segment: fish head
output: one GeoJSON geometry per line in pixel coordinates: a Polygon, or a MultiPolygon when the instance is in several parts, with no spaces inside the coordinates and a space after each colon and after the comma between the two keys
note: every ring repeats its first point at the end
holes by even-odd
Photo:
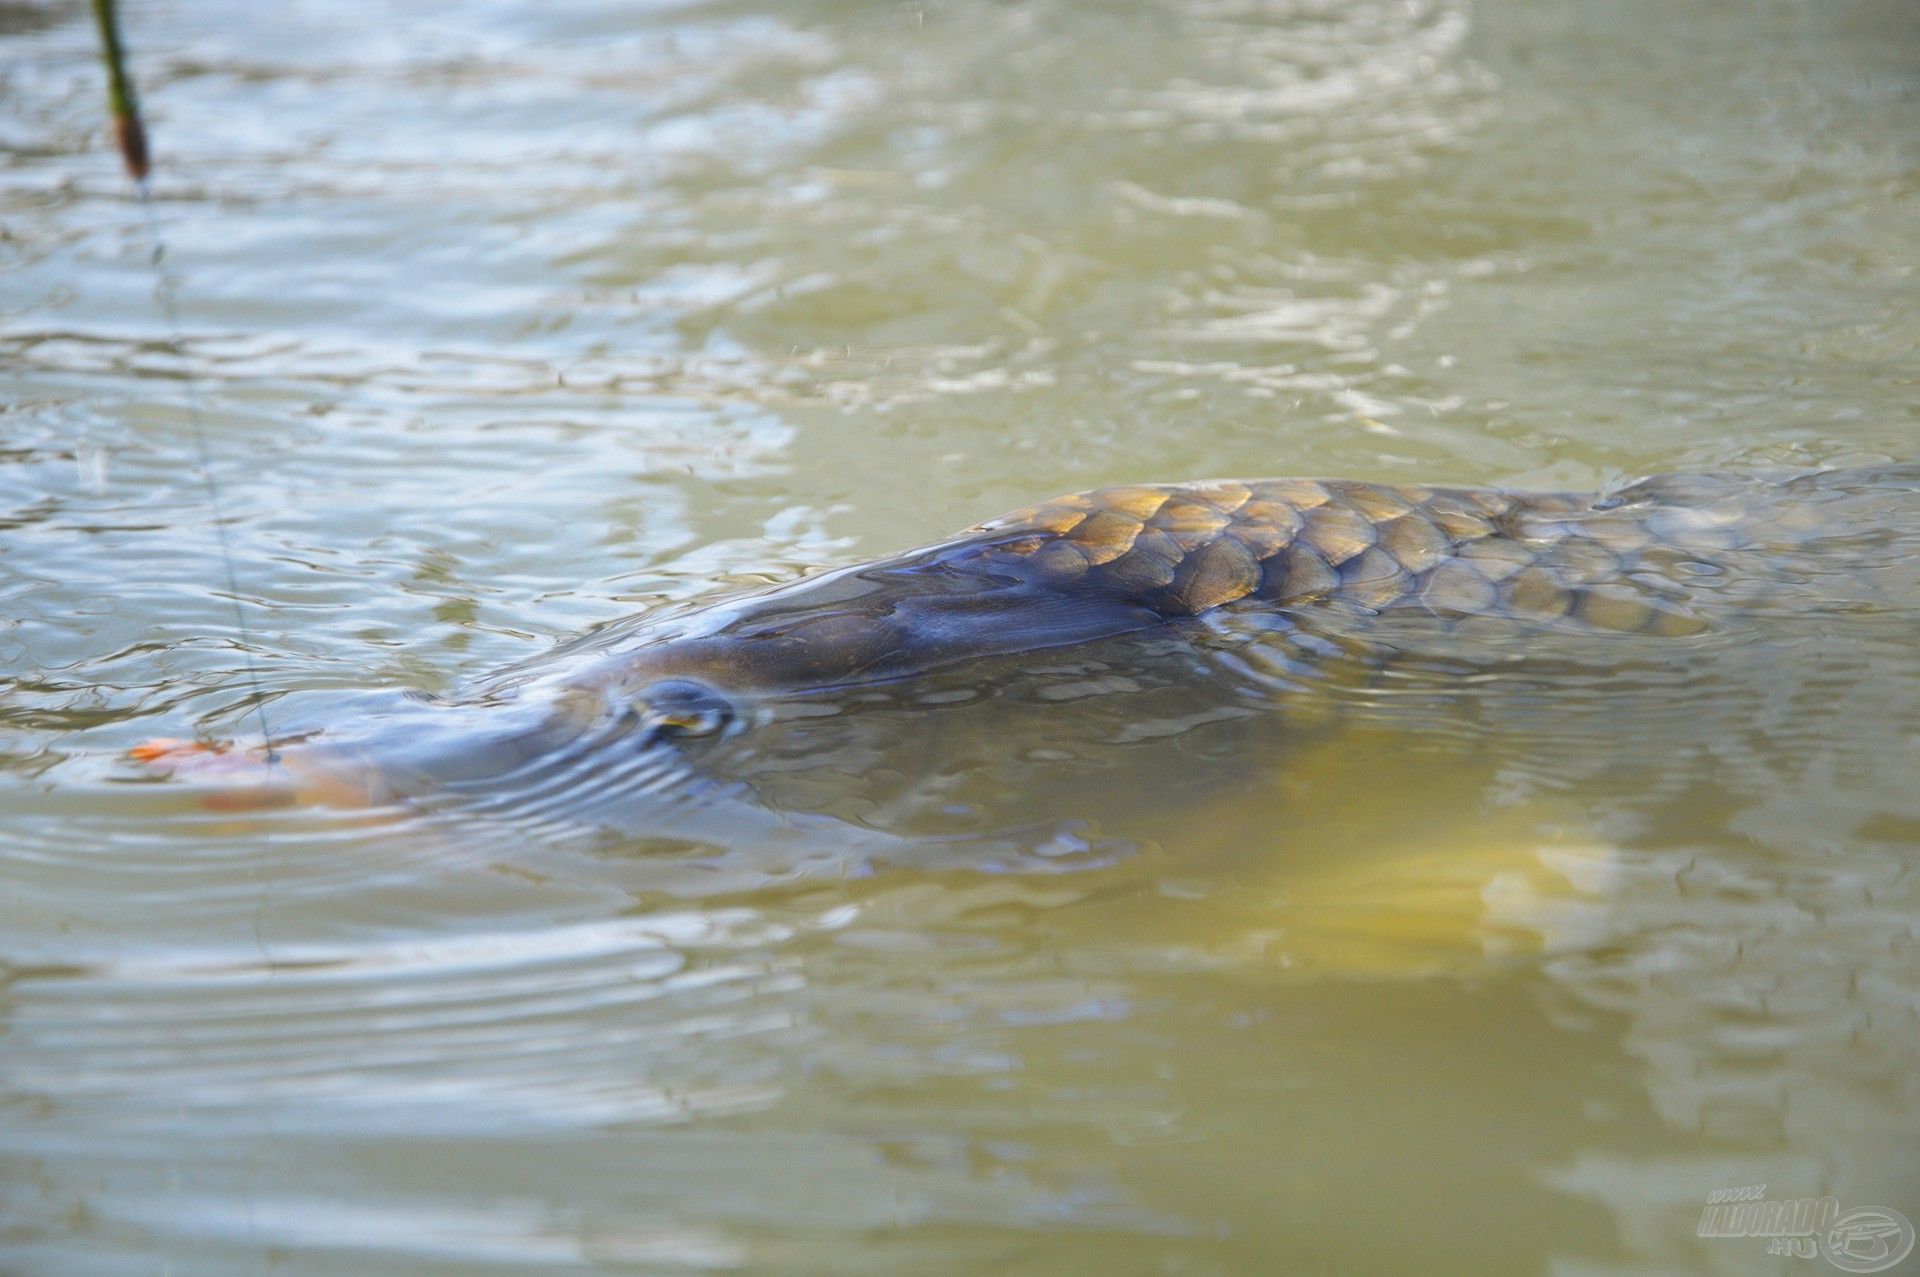
{"type": "Polygon", "coordinates": [[[1098,574],[1063,576],[1044,551],[1048,539],[1028,525],[986,527],[951,541],[614,628],[558,653],[548,664],[573,667],[563,684],[572,693],[589,688],[612,703],[629,705],[658,735],[683,739],[723,735],[778,718],[781,705],[887,700],[870,692],[922,685],[938,674],[961,682],[1007,658],[1081,645],[1152,628],[1165,616],[1098,574]]]}

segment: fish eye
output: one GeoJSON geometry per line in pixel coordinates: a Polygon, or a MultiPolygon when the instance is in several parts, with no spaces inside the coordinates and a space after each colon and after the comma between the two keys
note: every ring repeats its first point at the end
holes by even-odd
{"type": "Polygon", "coordinates": [[[676,738],[700,737],[718,734],[727,728],[736,717],[733,705],[716,690],[700,682],[682,679],[670,679],[654,683],[645,688],[639,698],[641,720],[654,736],[676,738]]]}

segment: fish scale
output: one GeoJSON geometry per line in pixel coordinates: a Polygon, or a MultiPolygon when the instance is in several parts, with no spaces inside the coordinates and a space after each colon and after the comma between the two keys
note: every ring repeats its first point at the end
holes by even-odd
{"type": "Polygon", "coordinates": [[[1662,503],[1641,511],[1591,495],[1385,485],[1351,480],[1272,479],[1104,488],[1058,498],[980,525],[974,533],[1031,533],[1004,546],[1008,554],[1031,558],[1046,579],[1081,590],[1106,587],[1172,620],[1230,607],[1346,604],[1376,612],[1409,608],[1440,616],[1497,615],[1534,622],[1562,622],[1599,630],[1681,635],[1704,628],[1683,606],[1636,577],[1641,551],[1660,538],[1668,549],[1725,550],[1737,546],[1736,519],[1723,518],[1706,506],[1679,514],[1662,503]]]}

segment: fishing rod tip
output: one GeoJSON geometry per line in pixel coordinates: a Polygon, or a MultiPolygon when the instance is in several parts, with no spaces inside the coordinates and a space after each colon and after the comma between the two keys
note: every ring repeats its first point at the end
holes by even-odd
{"type": "Polygon", "coordinates": [[[151,158],[147,134],[140,117],[134,113],[115,116],[113,125],[115,142],[128,172],[135,182],[144,185],[149,174],[151,158]]]}

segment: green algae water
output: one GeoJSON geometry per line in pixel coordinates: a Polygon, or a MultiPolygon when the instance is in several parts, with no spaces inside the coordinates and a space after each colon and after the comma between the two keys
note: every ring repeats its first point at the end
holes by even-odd
{"type": "MultiPolygon", "coordinates": [[[[1270,474],[1590,491],[1656,472],[1872,467],[1920,460],[1920,25],[1898,0],[1088,4],[463,4],[129,4],[122,19],[156,143],[156,206],[181,288],[181,356],[159,314],[144,225],[103,138],[101,72],[84,4],[0,5],[0,1274],[948,1273],[1791,1274],[1842,1270],[1771,1238],[1700,1235],[1710,1205],[1817,1198],[1920,1218],[1920,596],[1799,562],[1772,605],[1685,642],[1454,636],[1387,678],[1349,678],[1334,651],[1292,652],[1257,714],[1190,663],[1047,660],[1015,679],[825,719],[755,759],[759,797],[823,823],[799,840],[725,813],[595,834],[349,809],[217,812],[118,760],[141,740],[252,729],[250,654],[277,722],[468,685],[603,623],[898,550],[1056,494],[1108,484],[1270,474]],[[252,649],[236,633],[186,405],[189,376],[202,404],[252,649]]],[[[1888,503],[1874,527],[1895,567],[1920,558],[1913,504],[1888,503]]],[[[594,777],[547,800],[595,815],[594,777]]]]}

